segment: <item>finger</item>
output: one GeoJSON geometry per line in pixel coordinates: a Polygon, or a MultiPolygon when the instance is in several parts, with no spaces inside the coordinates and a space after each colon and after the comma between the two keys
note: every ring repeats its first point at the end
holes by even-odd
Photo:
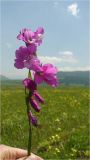
{"type": "Polygon", "coordinates": [[[17,159],[18,160],[45,160],[40,157],[32,153],[31,154],[30,156],[17,159]]]}
{"type": "Polygon", "coordinates": [[[27,157],[23,157],[21,158],[15,160],[27,160],[27,157]]]}
{"type": "Polygon", "coordinates": [[[14,151],[16,155],[16,158],[19,158],[27,156],[27,151],[22,149],[17,148],[13,148],[14,151]]]}

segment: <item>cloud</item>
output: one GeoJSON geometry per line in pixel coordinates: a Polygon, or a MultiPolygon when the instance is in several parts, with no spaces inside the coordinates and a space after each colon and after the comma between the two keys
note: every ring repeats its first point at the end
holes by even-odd
{"type": "Polygon", "coordinates": [[[57,56],[51,56],[53,57],[47,56],[39,56],[40,59],[42,63],[51,63],[57,65],[58,65],[62,63],[77,63],[78,61],[74,56],[74,54],[70,51],[65,51],[63,52],[59,52],[59,55],[57,56]]]}
{"type": "Polygon", "coordinates": [[[39,56],[40,59],[42,63],[49,63],[56,64],[61,62],[61,58],[59,57],[52,56],[54,57],[46,56],[39,56]]]}
{"type": "Polygon", "coordinates": [[[67,9],[69,13],[70,12],[73,16],[78,16],[79,11],[80,11],[78,7],[78,4],[76,3],[71,3],[73,4],[69,5],[67,9]]]}
{"type": "Polygon", "coordinates": [[[62,51],[64,52],[59,52],[60,57],[61,57],[63,62],[75,63],[79,62],[78,61],[75,57],[73,52],[69,51],[62,51]]]}
{"type": "Polygon", "coordinates": [[[90,67],[88,66],[82,66],[84,67],[76,66],[78,67],[74,66],[76,67],[70,67],[67,66],[63,67],[59,67],[58,70],[61,71],[90,71],[90,67]]]}

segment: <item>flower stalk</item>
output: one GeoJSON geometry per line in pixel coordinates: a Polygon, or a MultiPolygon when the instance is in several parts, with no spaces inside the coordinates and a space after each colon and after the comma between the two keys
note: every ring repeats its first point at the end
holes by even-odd
{"type": "MultiPolygon", "coordinates": [[[[29,89],[29,93],[26,92],[26,86],[25,88],[25,98],[27,109],[27,113],[29,124],[29,130],[28,143],[28,156],[31,155],[31,151],[32,137],[32,130],[31,121],[29,119],[29,112],[31,109],[29,102],[30,99],[32,95],[32,93],[29,89]]],[[[29,69],[28,77],[31,77],[31,74],[29,69]]]]}
{"type": "Polygon", "coordinates": [[[15,60],[14,65],[17,69],[21,69],[25,68],[29,69],[28,78],[26,78],[23,80],[23,84],[25,87],[25,100],[27,108],[27,113],[29,125],[29,129],[28,146],[28,157],[31,153],[32,139],[32,125],[35,127],[39,126],[38,125],[38,121],[36,116],[34,115],[33,114],[33,110],[36,112],[40,112],[41,108],[41,104],[44,104],[44,100],[41,95],[37,92],[37,86],[42,83],[44,82],[53,87],[57,87],[59,83],[58,84],[57,73],[58,71],[56,67],[51,64],[48,63],[43,65],[39,59],[37,55],[37,48],[42,42],[42,38],[44,33],[44,29],[42,27],[38,27],[36,31],[34,33],[32,30],[24,28],[25,29],[22,29],[17,37],[17,39],[24,41],[25,45],[26,46],[21,46],[16,50],[15,55],[15,60]],[[32,71],[32,76],[31,74],[32,71]]]}
{"type": "Polygon", "coordinates": [[[31,140],[32,142],[31,138],[32,140],[32,135],[31,122],[29,120],[29,115],[28,117],[30,108],[29,103],[29,95],[26,95],[26,99],[25,97],[27,109],[27,113],[29,124],[29,132],[28,145],[28,157],[31,153],[31,140]]]}

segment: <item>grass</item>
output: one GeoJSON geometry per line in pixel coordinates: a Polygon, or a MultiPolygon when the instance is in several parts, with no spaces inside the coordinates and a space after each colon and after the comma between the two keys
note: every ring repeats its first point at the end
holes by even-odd
{"type": "MultiPolygon", "coordinates": [[[[38,90],[39,92],[45,100],[45,105],[41,106],[41,112],[37,115],[39,123],[40,123],[39,128],[32,128],[33,135],[32,140],[32,152],[33,152],[45,159],[59,159],[57,160],[64,159],[68,160],[73,159],[90,159],[89,140],[89,89],[86,87],[62,87],[55,89],[53,89],[49,87],[39,87],[38,90]]],[[[1,106],[2,104],[1,111],[1,128],[2,126],[1,133],[1,143],[12,146],[23,148],[27,149],[28,133],[28,125],[24,95],[24,88],[16,86],[9,86],[5,87],[6,86],[2,87],[1,96],[1,106]]]]}

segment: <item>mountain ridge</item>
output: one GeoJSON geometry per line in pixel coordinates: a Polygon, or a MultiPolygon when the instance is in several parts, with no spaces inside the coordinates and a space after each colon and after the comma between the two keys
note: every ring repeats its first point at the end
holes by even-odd
{"type": "MultiPolygon", "coordinates": [[[[61,84],[66,85],[83,85],[88,86],[89,84],[89,79],[90,71],[66,71],[68,72],[64,71],[60,71],[59,73],[58,71],[58,78],[61,84]]],[[[22,79],[12,79],[14,80],[7,78],[9,77],[3,76],[5,75],[0,75],[0,78],[1,84],[6,84],[4,85],[9,84],[19,84],[19,86],[22,82],[22,79]]]]}
{"type": "Polygon", "coordinates": [[[11,80],[9,78],[5,76],[0,74],[0,78],[1,82],[3,80],[11,80]]]}

